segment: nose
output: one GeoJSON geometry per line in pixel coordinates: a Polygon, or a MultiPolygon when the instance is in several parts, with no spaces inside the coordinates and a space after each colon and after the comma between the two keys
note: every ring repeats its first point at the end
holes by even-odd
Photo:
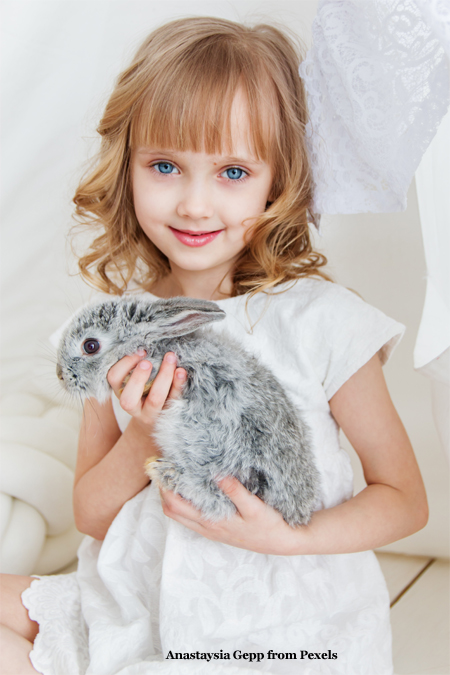
{"type": "Polygon", "coordinates": [[[56,373],[58,378],[62,381],[63,381],[64,377],[63,379],[62,369],[59,363],[58,363],[56,367],[56,373]]]}
{"type": "Polygon", "coordinates": [[[214,215],[213,200],[210,187],[203,180],[201,181],[192,181],[186,186],[179,200],[177,211],[179,217],[188,218],[194,221],[210,218],[214,215]]]}

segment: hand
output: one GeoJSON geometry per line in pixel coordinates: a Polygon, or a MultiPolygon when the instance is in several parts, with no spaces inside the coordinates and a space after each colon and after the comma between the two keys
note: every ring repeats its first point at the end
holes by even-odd
{"type": "Polygon", "coordinates": [[[125,356],[109,370],[107,379],[114,392],[119,399],[121,407],[132,416],[135,421],[145,433],[150,434],[159,412],[163,409],[167,401],[180,395],[187,376],[186,370],[176,367],[177,360],[175,353],[169,352],[165,355],[158,373],[146,398],[143,398],[144,389],[152,371],[152,364],[143,358],[147,355],[145,350],[140,350],[135,354],[125,356]],[[130,373],[130,378],[120,394],[124,379],[130,373]]]}
{"type": "Polygon", "coordinates": [[[228,477],[218,482],[219,487],[231,500],[237,508],[237,513],[230,518],[214,523],[205,519],[200,512],[188,501],[173,492],[160,489],[163,511],[165,515],[194,531],[209,539],[259,553],[278,555],[292,555],[297,554],[295,548],[305,526],[294,528],[289,527],[277,510],[268,506],[256,496],[251,494],[238,480],[232,477],[228,477]]]}

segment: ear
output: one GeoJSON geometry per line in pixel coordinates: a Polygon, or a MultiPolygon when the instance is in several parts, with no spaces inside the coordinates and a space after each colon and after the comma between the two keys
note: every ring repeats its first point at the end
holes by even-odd
{"type": "Polygon", "coordinates": [[[152,317],[148,325],[149,330],[148,335],[154,334],[159,337],[176,337],[193,332],[203,325],[213,322],[223,320],[226,315],[224,311],[220,309],[216,303],[204,300],[199,300],[190,298],[180,297],[157,301],[152,305],[152,317]]]}

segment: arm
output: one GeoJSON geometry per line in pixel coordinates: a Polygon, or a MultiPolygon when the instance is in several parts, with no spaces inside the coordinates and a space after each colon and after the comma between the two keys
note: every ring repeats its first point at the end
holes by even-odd
{"type": "Polygon", "coordinates": [[[343,385],[330,401],[330,408],[336,420],[347,436],[361,459],[367,487],[352,499],[335,507],[315,512],[309,524],[295,529],[290,528],[279,514],[247,491],[236,479],[227,478],[219,485],[236,505],[239,513],[229,520],[214,524],[208,523],[189,503],[170,492],[163,492],[164,513],[209,538],[257,552],[284,555],[346,553],[367,550],[387,544],[409,535],[425,526],[428,516],[427,501],[421,476],[408,437],[391,401],[384,379],[379,358],[375,356],[343,385]]]}
{"type": "Polygon", "coordinates": [[[424,485],[409,439],[389,395],[378,357],[374,356],[371,360],[343,385],[330,401],[330,407],[333,415],[359,456],[368,486],[352,499],[336,507],[315,514],[305,535],[305,545],[320,552],[338,553],[372,549],[392,542],[412,534],[426,525],[428,518],[428,508],[424,485]]]}
{"type": "MultiPolygon", "coordinates": [[[[185,371],[169,360],[166,356],[148,397],[142,401],[142,393],[150,371],[136,367],[120,398],[121,404],[133,417],[123,434],[119,431],[110,400],[103,406],[93,399],[86,401],[80,435],[73,497],[75,520],[78,530],[99,539],[103,539],[111,523],[124,504],[146,486],[149,480],[144,471],[144,462],[149,456],[161,454],[150,437],[155,420],[168,398],[177,397],[181,391],[184,380],[185,371]]],[[[109,370],[108,379],[117,396],[124,378],[138,363],[142,355],[126,356],[109,370]]]]}

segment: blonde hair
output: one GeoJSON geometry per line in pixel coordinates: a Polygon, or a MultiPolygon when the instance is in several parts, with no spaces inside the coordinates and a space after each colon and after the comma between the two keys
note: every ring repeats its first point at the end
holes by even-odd
{"type": "Polygon", "coordinates": [[[312,182],[304,139],[307,111],[304,90],[298,71],[300,58],[291,40],[279,30],[269,25],[246,26],[222,19],[198,17],[173,21],[152,32],[138,50],[131,64],[119,77],[98,128],[102,140],[95,166],[80,184],[75,194],[76,216],[81,223],[103,229],[89,250],[79,261],[80,274],[91,284],[109,293],[121,294],[132,280],[146,290],[170,272],[169,261],[144,234],[136,218],[131,192],[130,161],[132,150],[141,145],[220,154],[231,144],[230,131],[231,108],[239,86],[246,96],[251,126],[249,143],[255,156],[271,165],[274,178],[270,204],[250,228],[250,236],[234,268],[232,296],[263,291],[298,277],[316,275],[328,278],[320,269],[327,262],[324,256],[313,250],[309,229],[312,182]]]}

